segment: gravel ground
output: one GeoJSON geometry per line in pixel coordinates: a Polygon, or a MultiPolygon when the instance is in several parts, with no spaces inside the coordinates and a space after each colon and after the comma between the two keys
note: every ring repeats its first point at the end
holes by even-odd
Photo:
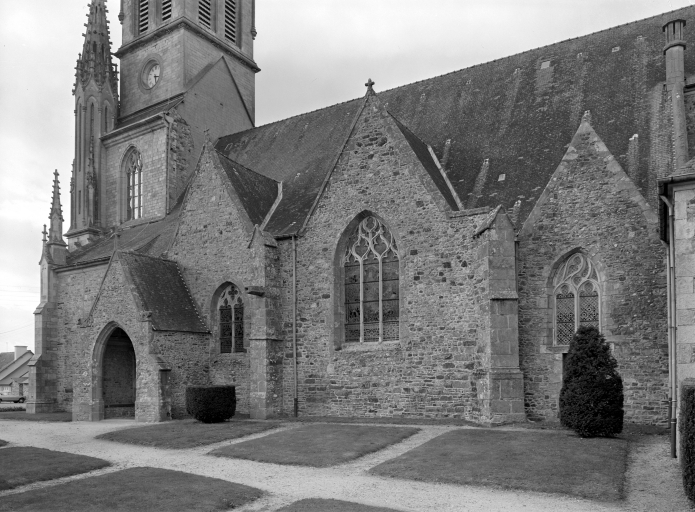
{"type": "MultiPolygon", "coordinates": [[[[439,511],[527,511],[531,512],[582,511],[622,511],[675,512],[692,510],[684,496],[677,461],[668,457],[668,438],[664,436],[643,436],[631,451],[627,485],[627,501],[619,504],[608,504],[562,496],[538,493],[509,491],[480,487],[424,483],[378,477],[365,473],[370,468],[403,453],[445,432],[462,427],[448,426],[418,426],[420,433],[381,451],[335,467],[321,469],[285,466],[241,460],[213,458],[204,454],[213,449],[264,436],[279,430],[273,430],[245,438],[187,450],[170,450],[126,445],[94,439],[96,435],[117,429],[137,427],[133,421],[119,419],[93,423],[57,423],[0,421],[0,437],[10,442],[10,446],[24,445],[51,449],[102,458],[112,462],[113,466],[84,475],[35,484],[18,489],[0,492],[0,497],[7,495],[136,466],[149,466],[182,471],[227,480],[260,488],[268,493],[265,497],[238,510],[242,512],[272,511],[303,498],[330,498],[414,512],[439,511]]],[[[297,428],[298,424],[290,424],[283,429],[297,428]]],[[[550,430],[547,435],[558,435],[550,430]]]]}

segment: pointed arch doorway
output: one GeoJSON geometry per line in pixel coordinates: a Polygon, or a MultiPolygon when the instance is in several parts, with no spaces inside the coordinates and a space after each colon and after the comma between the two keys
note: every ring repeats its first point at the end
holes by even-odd
{"type": "Polygon", "coordinates": [[[123,329],[117,327],[112,332],[105,344],[101,365],[101,383],[100,396],[103,401],[103,419],[120,417],[135,418],[136,384],[136,358],[134,349],[131,339],[123,329]]]}

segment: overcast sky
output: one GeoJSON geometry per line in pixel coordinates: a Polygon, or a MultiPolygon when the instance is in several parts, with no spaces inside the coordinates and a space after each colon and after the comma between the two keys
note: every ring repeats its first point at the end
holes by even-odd
{"type": "MultiPolygon", "coordinates": [[[[374,79],[376,92],[640,19],[689,5],[689,0],[257,0],[255,58],[262,71],[257,76],[256,99],[257,125],[362,96],[367,78],[374,79]]],[[[63,191],[67,193],[73,152],[74,68],[81,47],[88,0],[0,0],[0,217],[0,351],[10,351],[14,345],[26,345],[33,349],[33,312],[38,302],[42,224],[48,223],[53,169],[59,169],[63,191]]],[[[108,1],[114,52],[120,46],[119,1],[108,1]]],[[[63,194],[64,218],[69,210],[69,197],[63,194]]]]}

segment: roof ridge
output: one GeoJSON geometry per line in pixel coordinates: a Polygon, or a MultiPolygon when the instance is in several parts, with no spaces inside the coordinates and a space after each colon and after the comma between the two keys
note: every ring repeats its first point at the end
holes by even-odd
{"type": "Polygon", "coordinates": [[[480,67],[490,64],[515,58],[543,49],[580,39],[587,38],[599,34],[642,22],[648,20],[665,16],[678,11],[695,8],[695,3],[688,6],[668,11],[652,16],[613,26],[600,30],[579,36],[532,48],[521,52],[476,64],[448,72],[419,80],[381,91],[376,94],[381,94],[417,84],[425,82],[480,67]]]}
{"type": "Polygon", "coordinates": [[[298,118],[312,114],[324,110],[326,110],[358,100],[363,99],[363,97],[354,98],[322,107],[309,111],[297,114],[292,116],[267,123],[268,124],[261,125],[237,132],[232,133],[218,138],[218,141],[224,137],[240,135],[241,134],[270,126],[288,121],[292,119],[298,118]]]}

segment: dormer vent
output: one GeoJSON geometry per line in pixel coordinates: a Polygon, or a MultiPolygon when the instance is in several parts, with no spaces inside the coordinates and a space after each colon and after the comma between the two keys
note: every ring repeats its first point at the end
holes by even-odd
{"type": "Polygon", "coordinates": [[[551,62],[550,60],[546,60],[541,63],[541,65],[540,69],[546,69],[550,67],[551,62]]]}

